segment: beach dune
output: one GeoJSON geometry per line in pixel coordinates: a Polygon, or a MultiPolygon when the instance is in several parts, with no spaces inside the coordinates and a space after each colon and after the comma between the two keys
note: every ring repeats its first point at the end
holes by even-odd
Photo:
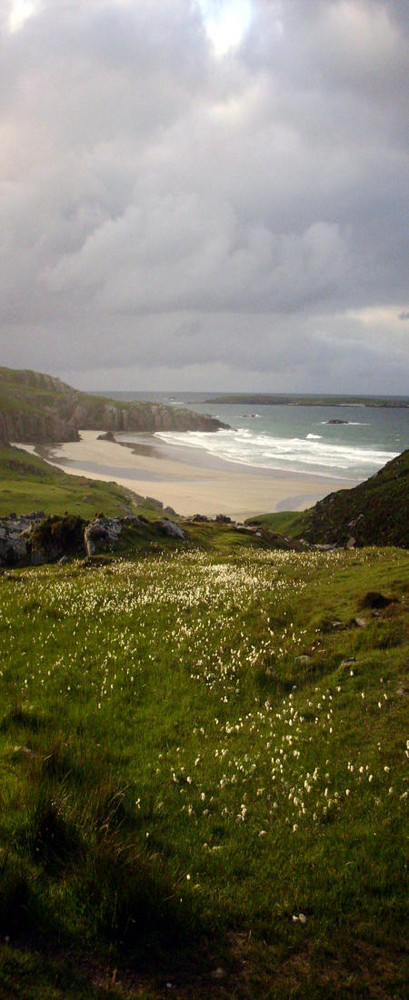
{"type": "Polygon", "coordinates": [[[130,435],[118,434],[113,441],[102,439],[98,431],[80,431],[80,441],[47,446],[23,446],[67,472],[118,483],[140,495],[152,497],[173,508],[179,515],[190,516],[199,513],[212,517],[222,513],[239,522],[256,514],[285,510],[303,510],[332,491],[353,486],[354,481],[276,470],[260,469],[224,460],[194,448],[169,444],[151,434],[130,435]]]}

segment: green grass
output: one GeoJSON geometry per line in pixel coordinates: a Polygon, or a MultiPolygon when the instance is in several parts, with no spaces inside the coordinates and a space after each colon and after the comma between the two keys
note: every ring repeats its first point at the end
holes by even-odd
{"type": "Polygon", "coordinates": [[[69,510],[87,520],[91,520],[96,511],[102,511],[108,516],[124,516],[124,507],[131,508],[141,502],[141,498],[114,483],[107,483],[78,476],[69,475],[51,466],[35,455],[28,454],[25,450],[3,444],[0,448],[0,516],[6,516],[11,512],[18,514],[25,514],[32,511],[42,511],[46,514],[62,514],[69,510]]]}
{"type": "Polygon", "coordinates": [[[297,511],[287,511],[263,514],[247,519],[245,523],[248,525],[257,526],[284,535],[288,534],[291,538],[296,539],[301,538],[309,525],[313,511],[309,510],[301,512],[297,511]]]}
{"type": "Polygon", "coordinates": [[[2,886],[0,901],[0,998],[158,998],[170,995],[197,1000],[208,996],[285,998],[406,997],[409,972],[407,874],[408,838],[409,554],[390,548],[331,553],[272,552],[246,548],[221,529],[214,550],[207,525],[200,525],[202,550],[165,552],[103,566],[70,565],[4,572],[1,576],[0,863],[2,886]],[[391,601],[378,611],[366,594],[379,591],[391,601]],[[224,974],[220,980],[211,976],[219,966],[224,974]]]}

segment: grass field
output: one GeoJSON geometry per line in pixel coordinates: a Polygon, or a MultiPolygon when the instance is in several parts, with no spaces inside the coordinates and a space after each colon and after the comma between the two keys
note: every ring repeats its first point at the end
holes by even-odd
{"type": "Polygon", "coordinates": [[[224,551],[169,551],[101,566],[82,563],[7,571],[1,574],[0,855],[0,997],[25,1000],[75,998],[225,998],[405,998],[409,980],[407,868],[408,850],[409,553],[394,548],[324,553],[272,552],[227,546],[224,551]]]}
{"type": "Polygon", "coordinates": [[[108,483],[67,474],[20,448],[7,445],[0,445],[0,516],[7,516],[11,511],[19,515],[40,510],[47,514],[62,514],[69,511],[91,521],[96,511],[103,510],[107,516],[119,516],[124,514],[124,506],[131,506],[141,498],[114,483],[108,483]]]}

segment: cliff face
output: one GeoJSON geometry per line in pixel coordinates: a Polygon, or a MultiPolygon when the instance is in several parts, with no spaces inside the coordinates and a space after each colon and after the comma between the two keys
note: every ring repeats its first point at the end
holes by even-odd
{"type": "Polygon", "coordinates": [[[63,441],[74,441],[79,439],[78,430],[62,417],[55,413],[50,412],[41,414],[17,412],[10,413],[3,409],[0,413],[0,440],[5,442],[12,441],[26,443],[41,443],[63,441]]]}
{"type": "Polygon", "coordinates": [[[39,443],[78,440],[78,429],[114,431],[124,430],[153,432],[159,430],[195,430],[212,432],[226,426],[214,418],[194,413],[186,409],[165,406],[158,403],[118,402],[102,397],[96,397],[79,392],[55,378],[35,372],[0,368],[0,440],[27,443],[39,443]]]}
{"type": "Polygon", "coordinates": [[[115,431],[142,431],[151,432],[159,430],[189,430],[214,431],[225,426],[213,418],[195,413],[186,409],[166,406],[158,403],[120,403],[102,398],[88,397],[80,393],[71,416],[71,423],[78,428],[89,429],[100,429],[115,431]]]}

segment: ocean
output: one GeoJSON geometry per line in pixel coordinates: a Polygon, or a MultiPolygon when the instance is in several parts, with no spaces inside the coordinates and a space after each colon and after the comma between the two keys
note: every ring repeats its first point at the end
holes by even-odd
{"type": "Polygon", "coordinates": [[[202,450],[221,459],[260,469],[272,469],[326,476],[336,479],[361,481],[372,475],[394,457],[409,447],[409,408],[392,408],[368,406],[363,403],[332,403],[328,405],[291,405],[291,396],[287,405],[263,405],[245,402],[223,403],[217,400],[217,393],[177,392],[112,392],[103,393],[119,400],[152,400],[175,406],[182,406],[217,417],[233,429],[212,433],[186,432],[158,432],[157,436],[169,444],[202,450]],[[330,423],[336,419],[344,423],[330,423]]]}

